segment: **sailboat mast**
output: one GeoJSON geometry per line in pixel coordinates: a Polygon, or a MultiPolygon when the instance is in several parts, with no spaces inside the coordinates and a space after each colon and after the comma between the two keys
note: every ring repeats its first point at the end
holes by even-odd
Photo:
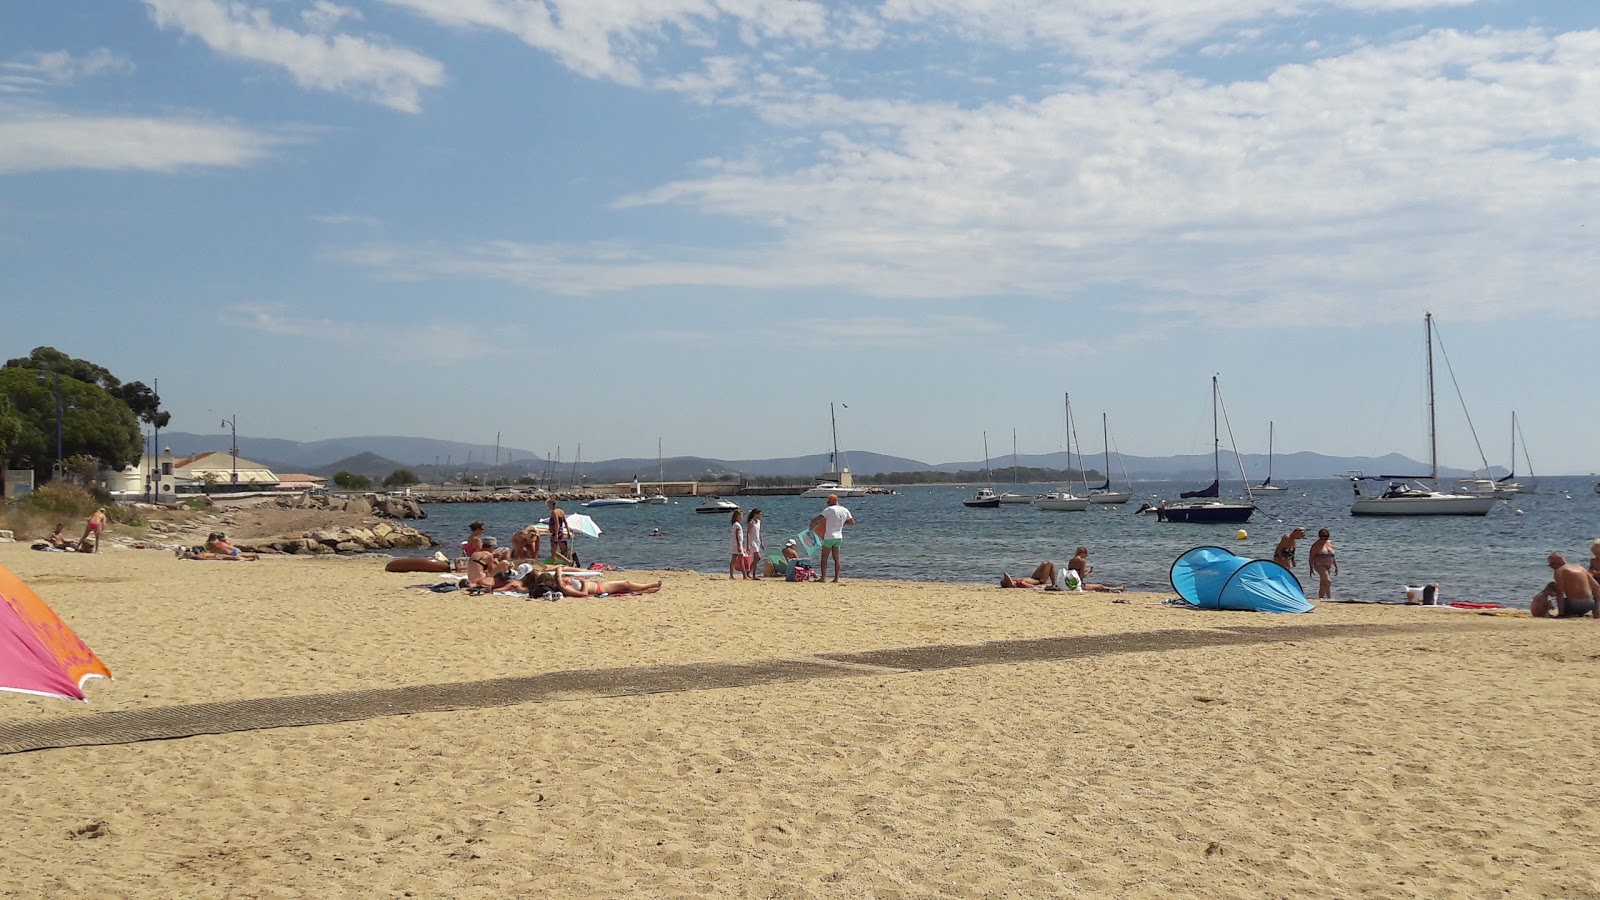
{"type": "Polygon", "coordinates": [[[830,458],[830,469],[833,480],[839,480],[837,428],[835,410],[835,404],[830,401],[830,421],[832,437],[832,454],[830,458]]]}
{"type": "Polygon", "coordinates": [[[1517,424],[1516,414],[1514,410],[1511,414],[1511,447],[1509,476],[1514,478],[1515,474],[1516,448],[1517,424]]]}
{"type": "Polygon", "coordinates": [[[1107,488],[1109,491],[1110,481],[1109,456],[1109,439],[1108,416],[1104,411],[1102,414],[1105,475],[1107,480],[1107,488]]]}
{"type": "Polygon", "coordinates": [[[990,461],[989,452],[987,444],[987,435],[986,430],[983,433],[983,441],[985,460],[985,466],[986,478],[992,488],[992,473],[990,469],[990,461]]]}
{"type": "Polygon", "coordinates": [[[1213,384],[1213,421],[1214,443],[1214,478],[1220,486],[1220,441],[1218,428],[1217,407],[1218,378],[1215,373],[1212,380],[1213,384]]]}
{"type": "Polygon", "coordinates": [[[1427,374],[1430,452],[1430,479],[1436,482],[1438,469],[1434,373],[1432,347],[1433,346],[1432,335],[1431,311],[1425,314],[1425,326],[1427,357],[1427,374]]]}
{"type": "Polygon", "coordinates": [[[1266,483],[1270,484],[1273,473],[1273,450],[1275,426],[1275,422],[1269,419],[1269,471],[1266,483]]]}
{"type": "Polygon", "coordinates": [[[662,453],[662,439],[658,435],[658,493],[664,493],[664,463],[662,453]]]}
{"type": "Polygon", "coordinates": [[[1017,441],[1015,428],[1013,428],[1013,487],[1017,487],[1017,441]]]}

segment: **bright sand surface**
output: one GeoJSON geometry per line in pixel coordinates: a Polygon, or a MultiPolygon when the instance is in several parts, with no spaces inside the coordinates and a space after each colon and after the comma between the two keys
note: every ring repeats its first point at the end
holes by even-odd
{"type": "Polygon", "coordinates": [[[0,757],[1,895],[266,896],[994,896],[1600,896],[1600,755],[1596,751],[1600,621],[1545,622],[1406,608],[1328,605],[1305,617],[1163,609],[1154,595],[1064,595],[982,587],[854,581],[839,586],[730,581],[704,574],[666,572],[666,590],[652,597],[546,603],[401,590],[430,576],[387,574],[371,559],[270,559],[257,563],[183,562],[161,553],[118,549],[85,558],[2,546],[0,562],[30,583],[109,664],[117,680],[89,684],[89,705],[0,694],[0,723],[208,701],[473,680],[562,670],[779,657],[1015,638],[1257,626],[1418,623],[1427,631],[1146,652],[625,697],[579,699],[112,746],[57,749],[0,757]],[[94,822],[106,822],[102,837],[69,836],[94,822]]]}

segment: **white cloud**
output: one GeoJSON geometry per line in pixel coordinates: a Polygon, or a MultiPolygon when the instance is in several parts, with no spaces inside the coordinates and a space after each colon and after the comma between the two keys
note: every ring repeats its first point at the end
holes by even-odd
{"type": "Polygon", "coordinates": [[[99,48],[78,57],[67,51],[38,52],[0,62],[0,94],[7,93],[18,94],[33,93],[52,87],[69,85],[81,79],[102,75],[132,75],[136,67],[129,58],[104,48],[99,48]]]}
{"type": "Polygon", "coordinates": [[[511,353],[522,330],[514,324],[497,325],[495,340],[486,341],[481,328],[452,322],[409,322],[398,324],[377,321],[371,322],[344,321],[295,315],[279,305],[261,304],[237,304],[223,310],[217,321],[222,325],[302,341],[343,346],[364,347],[406,346],[409,358],[440,364],[459,364],[463,358],[480,358],[511,353]]]}
{"type": "Polygon", "coordinates": [[[1264,78],[1216,84],[1157,70],[974,107],[810,93],[762,105],[759,112],[778,129],[770,149],[758,146],[732,160],[706,160],[700,174],[617,200],[619,210],[654,204],[745,223],[765,241],[735,250],[617,245],[534,245],[503,241],[456,247],[365,244],[340,257],[397,278],[482,278],[509,281],[540,292],[577,294],[682,285],[735,288],[827,287],[885,298],[1039,297],[1084,298],[1142,313],[1202,317],[1226,324],[1302,321],[1308,309],[1349,322],[1408,320],[1426,303],[1465,319],[1548,312],[1597,315],[1588,293],[1600,270],[1585,224],[1600,197],[1600,32],[1440,31],[1271,70],[1264,78]]]}
{"type": "Polygon", "coordinates": [[[311,7],[308,21],[319,33],[303,33],[275,23],[269,10],[233,0],[144,0],[158,25],[183,31],[224,56],[282,67],[301,87],[342,94],[375,102],[392,109],[412,113],[421,111],[420,90],[444,84],[444,67],[439,62],[416,51],[394,45],[382,38],[320,33],[322,29],[334,27],[353,10],[322,1],[311,7]]]}
{"type": "Polygon", "coordinates": [[[260,161],[291,139],[229,124],[196,119],[136,117],[102,117],[55,114],[20,115],[0,107],[0,174],[80,169],[167,172],[200,167],[238,167],[260,161]]]}
{"type": "Polygon", "coordinates": [[[323,0],[315,0],[310,7],[301,11],[301,18],[308,28],[314,32],[323,33],[335,30],[344,19],[359,21],[364,17],[358,9],[323,0]]]}

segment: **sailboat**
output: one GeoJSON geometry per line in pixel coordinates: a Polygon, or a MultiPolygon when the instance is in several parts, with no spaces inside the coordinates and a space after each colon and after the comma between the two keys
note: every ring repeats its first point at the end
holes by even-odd
{"type": "Polygon", "coordinates": [[[992,473],[989,466],[989,455],[986,432],[984,432],[983,440],[984,444],[985,466],[986,477],[990,483],[987,487],[979,488],[975,495],[962,501],[963,505],[974,508],[998,508],[1001,502],[999,496],[992,487],[992,473]]]}
{"type": "Polygon", "coordinates": [[[1536,477],[1533,472],[1532,463],[1527,454],[1525,440],[1517,420],[1517,413],[1512,411],[1512,443],[1509,473],[1497,481],[1501,489],[1510,493],[1534,493],[1536,488],[1536,477]],[[1524,485],[1516,480],[1517,447],[1520,442],[1522,448],[1523,460],[1527,465],[1530,484],[1524,485]]]}
{"type": "Polygon", "coordinates": [[[669,500],[664,491],[664,465],[662,453],[662,441],[658,436],[658,489],[656,493],[644,499],[646,504],[661,505],[668,504],[669,500]]]}
{"type": "MultiPolygon", "coordinates": [[[[1253,501],[1244,504],[1224,502],[1218,499],[1220,494],[1220,439],[1217,414],[1219,399],[1218,376],[1212,376],[1214,468],[1214,481],[1204,489],[1180,493],[1180,502],[1171,504],[1163,503],[1157,509],[1157,521],[1206,524],[1221,523],[1246,523],[1255,509],[1253,501]]],[[[1248,480],[1244,479],[1241,461],[1241,475],[1248,498],[1251,489],[1248,480]]],[[[1236,460],[1238,455],[1235,447],[1236,460]]]]}
{"type": "Polygon", "coordinates": [[[810,498],[825,498],[831,495],[842,498],[866,496],[868,492],[866,488],[855,487],[851,482],[849,469],[838,466],[840,455],[838,447],[837,428],[834,403],[830,402],[830,421],[832,433],[832,453],[830,457],[830,470],[822,474],[817,482],[810,488],[801,493],[800,496],[810,498]]]}
{"type": "Polygon", "coordinates": [[[1433,355],[1433,325],[1431,312],[1425,314],[1430,462],[1430,473],[1425,476],[1377,476],[1382,480],[1391,480],[1388,488],[1378,496],[1362,496],[1359,483],[1366,477],[1358,473],[1351,477],[1356,494],[1351,507],[1351,515],[1414,516],[1443,515],[1485,516],[1498,500],[1492,495],[1451,494],[1428,488],[1414,481],[1425,480],[1437,484],[1438,470],[1433,355]]]}
{"type": "MultiPolygon", "coordinates": [[[[1090,503],[1111,505],[1127,503],[1131,498],[1131,491],[1111,491],[1111,480],[1109,464],[1109,455],[1110,449],[1108,419],[1107,414],[1102,412],[1103,432],[1104,460],[1106,480],[1102,485],[1089,491],[1088,498],[1090,503]]],[[[1123,466],[1124,482],[1128,483],[1126,471],[1124,462],[1123,466]]],[[[1119,451],[1119,463],[1122,456],[1119,451]]]]}
{"type": "Polygon", "coordinates": [[[1253,491],[1258,492],[1266,491],[1273,492],[1287,490],[1284,486],[1272,484],[1273,460],[1274,422],[1269,421],[1269,470],[1266,478],[1261,484],[1254,486],[1253,491]]]}
{"type": "MultiPolygon", "coordinates": [[[[1034,499],[1031,504],[1037,509],[1049,511],[1086,511],[1090,502],[1087,498],[1073,494],[1069,489],[1052,491],[1034,499]]],[[[1067,452],[1067,468],[1069,472],[1072,464],[1073,439],[1075,435],[1070,404],[1070,394],[1064,395],[1066,424],[1068,429],[1067,452]]],[[[1081,454],[1080,452],[1080,476],[1082,476],[1081,454]]]]}
{"type": "MultiPolygon", "coordinates": [[[[1025,505],[1031,503],[1032,498],[1012,490],[999,494],[1001,504],[1021,504],[1025,505]]],[[[1016,432],[1013,427],[1013,489],[1017,488],[1017,453],[1016,432]]]]}

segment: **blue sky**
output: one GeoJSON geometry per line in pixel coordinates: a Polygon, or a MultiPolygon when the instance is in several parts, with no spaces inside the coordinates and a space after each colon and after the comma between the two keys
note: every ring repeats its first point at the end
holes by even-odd
{"type": "MultiPolygon", "coordinates": [[[[204,432],[235,413],[245,434],[305,440],[363,434],[404,434],[489,442],[595,458],[650,454],[765,457],[825,450],[829,400],[839,401],[846,446],[936,461],[978,458],[985,429],[998,456],[1016,427],[1024,453],[1060,448],[1062,392],[1072,392],[1085,443],[1106,409],[1123,450],[1148,456],[1209,449],[1209,374],[1219,372],[1241,450],[1263,452],[1271,419],[1282,451],[1425,456],[1421,315],[1433,311],[1490,463],[1506,463],[1510,411],[1518,411],[1539,471],[1595,471],[1600,425],[1592,400],[1600,269],[1600,12],[1587,4],[1456,0],[888,0],[850,5],[789,0],[230,0],[72,1],[0,5],[0,269],[7,273],[0,352],[13,357],[43,343],[104,364],[125,379],[158,380],[177,429],[204,432]]],[[[1470,468],[1479,457],[1440,361],[1441,461],[1470,468]]]]}

